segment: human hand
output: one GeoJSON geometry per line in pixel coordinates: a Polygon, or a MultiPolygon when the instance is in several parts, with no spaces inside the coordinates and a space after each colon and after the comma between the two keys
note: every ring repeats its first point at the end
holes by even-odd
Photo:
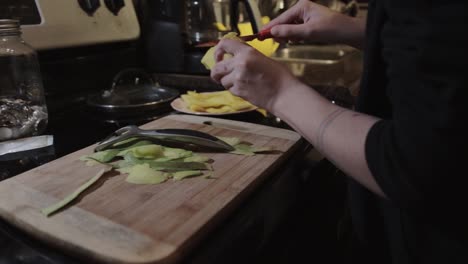
{"type": "Polygon", "coordinates": [[[284,65],[265,56],[250,46],[237,40],[223,39],[218,44],[215,53],[216,64],[211,70],[211,77],[235,95],[243,98],[255,105],[271,111],[276,101],[285,88],[293,84],[298,81],[288,69],[284,65]],[[223,59],[226,53],[234,56],[230,58],[223,59]]]}
{"type": "Polygon", "coordinates": [[[271,34],[274,36],[275,40],[280,42],[305,40],[330,43],[345,42],[349,31],[354,31],[355,19],[332,10],[327,7],[317,4],[308,0],[300,0],[299,2],[263,27],[263,29],[271,29],[271,34]]]}

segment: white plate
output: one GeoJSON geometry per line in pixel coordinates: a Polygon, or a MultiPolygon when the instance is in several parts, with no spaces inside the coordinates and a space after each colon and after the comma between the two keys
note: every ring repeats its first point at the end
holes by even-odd
{"type": "Polygon", "coordinates": [[[171,107],[177,111],[189,114],[202,115],[216,116],[229,115],[243,113],[253,111],[257,109],[257,107],[253,107],[245,109],[238,111],[223,113],[216,113],[200,112],[196,112],[189,109],[184,101],[179,97],[180,98],[178,98],[171,102],[171,107]]]}

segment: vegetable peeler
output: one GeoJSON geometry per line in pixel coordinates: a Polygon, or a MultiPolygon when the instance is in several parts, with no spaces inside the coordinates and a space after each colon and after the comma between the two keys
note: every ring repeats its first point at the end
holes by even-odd
{"type": "MultiPolygon", "coordinates": [[[[240,36],[238,37],[244,41],[251,41],[255,39],[262,41],[266,39],[274,37],[271,34],[270,29],[265,29],[267,30],[263,30],[258,33],[250,35],[240,36]]],[[[213,40],[215,41],[211,41],[203,43],[201,43],[194,46],[196,47],[210,47],[214,46],[219,43],[220,40],[213,40]]]]}
{"type": "Polygon", "coordinates": [[[115,147],[114,144],[130,138],[142,138],[150,140],[162,145],[171,147],[175,147],[193,150],[206,151],[228,152],[235,150],[232,146],[221,140],[209,134],[195,130],[185,129],[167,129],[145,130],[141,129],[133,125],[126,126],[119,129],[97,144],[94,150],[96,152],[101,151],[115,147]]]}

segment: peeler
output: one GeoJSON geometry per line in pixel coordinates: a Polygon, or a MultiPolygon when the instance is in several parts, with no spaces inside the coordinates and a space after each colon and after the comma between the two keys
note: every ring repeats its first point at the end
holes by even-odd
{"type": "MultiPolygon", "coordinates": [[[[274,37],[271,34],[270,29],[265,29],[267,30],[263,30],[258,33],[250,35],[240,36],[238,37],[244,41],[251,41],[255,39],[262,41],[266,39],[274,37]]],[[[219,39],[217,40],[201,43],[194,46],[196,47],[212,47],[216,45],[220,40],[219,39]]]]}
{"type": "Polygon", "coordinates": [[[235,150],[232,146],[221,140],[209,134],[195,130],[185,129],[165,129],[147,130],[141,129],[133,125],[126,126],[119,129],[97,144],[94,150],[95,152],[105,150],[111,148],[116,143],[129,138],[144,138],[158,143],[165,146],[182,148],[186,149],[202,151],[228,152],[235,150]]]}

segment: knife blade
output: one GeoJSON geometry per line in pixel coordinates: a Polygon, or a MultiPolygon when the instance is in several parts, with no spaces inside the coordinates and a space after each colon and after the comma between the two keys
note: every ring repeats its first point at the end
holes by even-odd
{"type": "MultiPolygon", "coordinates": [[[[240,36],[238,37],[244,41],[251,41],[255,39],[262,41],[269,38],[273,38],[273,36],[271,34],[270,29],[265,29],[267,30],[263,30],[258,33],[250,35],[240,36]]],[[[212,41],[201,43],[194,46],[196,47],[212,47],[218,44],[220,40],[220,39],[212,41]]]]}

